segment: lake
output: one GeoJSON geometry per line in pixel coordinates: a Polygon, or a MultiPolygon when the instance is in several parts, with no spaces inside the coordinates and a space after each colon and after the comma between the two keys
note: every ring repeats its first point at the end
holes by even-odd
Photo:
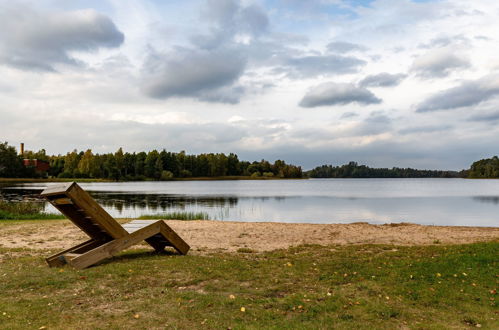
{"type": "MultiPolygon", "coordinates": [[[[116,217],[137,217],[144,214],[155,214],[169,212],[207,212],[211,219],[233,221],[251,221],[309,223],[338,223],[367,222],[376,224],[387,223],[409,222],[428,225],[475,226],[499,226],[499,180],[429,179],[329,179],[246,181],[182,181],[160,182],[115,182],[81,183],[81,186],[92,194],[110,214],[116,217]]],[[[23,199],[36,199],[39,192],[51,183],[3,184],[0,189],[2,199],[18,200],[23,199]]],[[[45,206],[46,212],[57,212],[50,204],[45,206]]]]}

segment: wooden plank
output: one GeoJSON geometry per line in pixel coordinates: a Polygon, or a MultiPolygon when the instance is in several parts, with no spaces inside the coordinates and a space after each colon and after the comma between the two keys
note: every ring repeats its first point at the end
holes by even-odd
{"type": "Polygon", "coordinates": [[[79,256],[69,261],[72,266],[78,269],[82,269],[90,266],[104,259],[111,257],[124,249],[136,244],[141,241],[151,237],[160,232],[160,223],[153,223],[142,229],[133,233],[106,243],[79,256]]]}
{"type": "Polygon", "coordinates": [[[44,197],[48,197],[53,195],[64,194],[70,189],[73,184],[77,184],[74,182],[68,182],[70,183],[59,184],[47,187],[46,189],[42,191],[41,196],[44,197]]]}
{"type": "Polygon", "coordinates": [[[90,237],[99,240],[110,240],[112,237],[106,233],[102,232],[102,229],[86,219],[84,214],[77,211],[77,208],[73,205],[56,205],[57,209],[63,214],[90,237]]]}
{"type": "Polygon", "coordinates": [[[71,200],[68,198],[57,198],[55,199],[49,199],[50,203],[54,205],[54,206],[59,205],[73,204],[71,200]]]}
{"type": "Polygon", "coordinates": [[[190,246],[172,229],[163,221],[161,220],[157,222],[160,226],[160,232],[178,252],[184,255],[188,253],[190,246]]]}
{"type": "Polygon", "coordinates": [[[60,257],[67,253],[76,252],[82,253],[94,248],[106,242],[100,242],[92,239],[82,243],[65,250],[57,253],[46,258],[46,261],[50,267],[62,266],[66,263],[64,259],[60,257]]]}
{"type": "Polygon", "coordinates": [[[81,209],[84,210],[86,215],[91,217],[93,223],[94,221],[113,238],[119,238],[128,235],[128,234],[119,223],[104,210],[88,193],[82,189],[75,183],[67,193],[75,205],[76,206],[81,209]]]}
{"type": "Polygon", "coordinates": [[[133,220],[125,224],[126,225],[143,224],[144,223],[148,224],[155,223],[159,220],[133,220]]]}

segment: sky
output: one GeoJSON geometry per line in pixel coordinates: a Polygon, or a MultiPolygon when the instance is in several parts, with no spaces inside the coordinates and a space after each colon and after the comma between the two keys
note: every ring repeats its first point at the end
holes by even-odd
{"type": "Polygon", "coordinates": [[[473,161],[499,154],[499,2],[487,0],[307,0],[208,0],[204,1],[114,0],[85,1],[51,0],[22,1],[0,0],[0,140],[16,146],[23,141],[29,150],[45,149],[48,154],[64,154],[74,149],[92,149],[94,153],[114,152],[120,147],[129,152],[162,149],[193,154],[211,152],[237,153],[242,160],[281,159],[308,169],[324,164],[338,165],[353,161],[375,167],[410,167],[424,169],[467,169],[473,161]]]}

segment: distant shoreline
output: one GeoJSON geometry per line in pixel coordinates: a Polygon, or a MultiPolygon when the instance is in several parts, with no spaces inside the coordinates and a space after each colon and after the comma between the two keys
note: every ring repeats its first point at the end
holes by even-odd
{"type": "Polygon", "coordinates": [[[289,178],[267,177],[236,176],[227,176],[225,177],[200,177],[180,178],[176,178],[169,180],[128,180],[118,181],[106,179],[75,178],[0,178],[0,183],[30,183],[45,182],[49,183],[54,182],[86,182],[90,183],[95,182],[162,182],[185,181],[262,181],[287,180],[285,181],[294,180],[325,179],[334,179],[338,180],[349,179],[453,179],[476,180],[497,180],[498,178],[468,178],[454,177],[450,178],[442,177],[428,177],[424,178],[418,177],[365,177],[362,178],[358,177],[330,178],[310,178],[306,177],[302,178],[289,178]]]}
{"type": "Polygon", "coordinates": [[[73,182],[71,181],[80,182],[160,182],[183,181],[231,181],[246,180],[250,181],[257,180],[261,181],[264,180],[306,180],[310,178],[290,178],[268,177],[235,176],[223,176],[221,177],[198,177],[178,178],[174,178],[170,180],[126,180],[118,181],[106,179],[75,178],[0,178],[0,183],[15,183],[48,182],[73,182]]]}

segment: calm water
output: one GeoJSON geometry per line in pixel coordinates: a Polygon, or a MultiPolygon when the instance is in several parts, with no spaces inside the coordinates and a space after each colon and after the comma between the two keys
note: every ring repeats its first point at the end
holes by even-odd
{"type": "MultiPolygon", "coordinates": [[[[372,223],[410,222],[421,224],[479,226],[499,226],[499,180],[429,179],[312,179],[310,180],[242,181],[213,181],[82,183],[81,186],[92,194],[111,215],[118,217],[135,217],[146,214],[183,211],[208,213],[211,219],[239,221],[301,222],[314,223],[347,223],[361,221],[372,223]]],[[[52,183],[11,185],[0,187],[0,193],[4,199],[36,198],[36,194],[52,183]]],[[[56,212],[50,205],[46,205],[46,212],[56,212]]]]}

